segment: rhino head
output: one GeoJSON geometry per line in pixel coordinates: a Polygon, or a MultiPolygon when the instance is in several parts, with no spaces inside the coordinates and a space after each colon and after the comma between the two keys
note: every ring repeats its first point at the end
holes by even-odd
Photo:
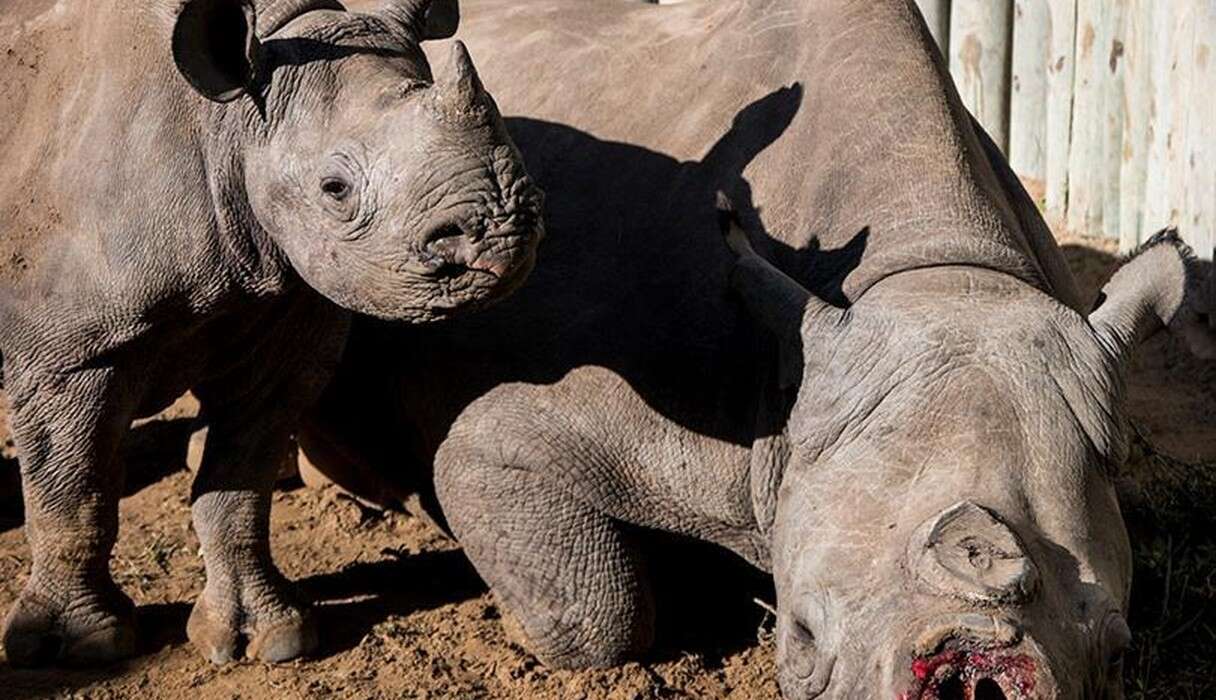
{"type": "Polygon", "coordinates": [[[781,372],[799,389],[787,426],[791,453],[769,514],[778,609],[777,652],[780,685],[786,698],[995,699],[1121,697],[1121,658],[1131,639],[1124,616],[1130,590],[1131,553],[1111,477],[1127,457],[1122,386],[1129,355],[1139,339],[1163,325],[1180,332],[1200,354],[1212,356],[1216,339],[1199,314],[1189,253],[1175,236],[1159,236],[1112,278],[1097,309],[1087,318],[1031,286],[996,272],[960,266],[902,272],[876,283],[847,310],[830,306],[754,254],[736,226],[730,243],[741,255],[733,279],[751,311],[782,338],[789,366],[781,372]]]}
{"type": "MultiPolygon", "coordinates": [[[[530,271],[541,232],[541,193],[533,183],[462,43],[454,42],[448,69],[435,80],[419,42],[452,35],[459,21],[456,0],[391,0],[375,13],[348,12],[334,0],[276,0],[259,15],[251,0],[185,0],[180,6],[173,34],[173,53],[180,72],[200,95],[219,104],[220,121],[236,125],[232,161],[216,189],[231,191],[235,181],[241,192],[219,197],[247,201],[247,211],[236,215],[269,238],[307,284],[347,309],[386,319],[427,322],[501,298],[518,286],[530,271]]],[[[233,131],[216,127],[210,131],[228,139],[233,131]]]]}

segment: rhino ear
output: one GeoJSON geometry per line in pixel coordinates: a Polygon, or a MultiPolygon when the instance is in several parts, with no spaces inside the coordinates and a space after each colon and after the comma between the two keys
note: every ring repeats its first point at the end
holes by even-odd
{"type": "Polygon", "coordinates": [[[1139,342],[1164,326],[1180,337],[1194,354],[1204,359],[1216,359],[1216,280],[1203,281],[1199,263],[1174,229],[1166,229],[1156,234],[1129,256],[1102,291],[1097,308],[1090,315],[1091,326],[1123,367],[1139,342]]]}
{"type": "Polygon", "coordinates": [[[460,9],[458,0],[431,0],[425,9],[425,22],[421,37],[422,40],[433,40],[450,38],[456,33],[460,22],[460,9]]]}
{"type": "Polygon", "coordinates": [[[172,49],[175,62],[180,72],[196,91],[208,99],[218,102],[228,102],[251,90],[257,76],[257,63],[260,47],[256,32],[256,14],[252,0],[185,0],[180,4],[172,39],[172,49]]]}
{"type": "Polygon", "coordinates": [[[719,229],[736,259],[731,275],[731,285],[742,298],[745,307],[751,315],[777,336],[779,352],[779,383],[782,389],[793,388],[802,372],[804,342],[813,339],[807,336],[828,335],[839,327],[843,312],[822,300],[761,256],[753,249],[731,202],[723,192],[716,194],[719,229]]]}
{"type": "Polygon", "coordinates": [[[390,0],[381,11],[400,25],[413,37],[420,41],[450,38],[456,33],[460,20],[459,0],[390,0]]]}

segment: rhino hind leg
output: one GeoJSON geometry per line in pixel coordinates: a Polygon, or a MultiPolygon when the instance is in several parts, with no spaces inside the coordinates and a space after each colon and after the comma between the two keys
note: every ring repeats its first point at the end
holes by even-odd
{"type": "Polygon", "coordinates": [[[436,484],[445,515],[470,560],[491,589],[529,651],[550,668],[573,669],[617,665],[640,655],[651,647],[654,634],[654,603],[640,553],[620,524],[562,485],[560,476],[576,470],[560,464],[507,464],[460,438],[448,438],[436,458],[436,484]]]}
{"type": "Polygon", "coordinates": [[[91,368],[69,373],[27,372],[23,367],[6,367],[7,388],[13,401],[12,425],[20,450],[27,537],[32,551],[31,576],[4,621],[4,645],[9,662],[17,667],[61,662],[83,664],[102,663],[129,656],[135,653],[134,606],[110,576],[109,557],[117,536],[122,470],[119,448],[133,409],[120,389],[113,368],[91,368]]]}

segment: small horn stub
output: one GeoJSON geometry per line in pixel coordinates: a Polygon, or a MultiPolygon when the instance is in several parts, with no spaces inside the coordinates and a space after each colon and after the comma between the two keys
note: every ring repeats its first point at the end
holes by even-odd
{"type": "Polygon", "coordinates": [[[918,578],[937,592],[982,605],[1015,604],[1028,600],[1037,590],[1038,572],[1014,531],[987,509],[970,502],[961,502],[932,517],[916,530],[909,545],[908,558],[909,566],[918,578]]]}
{"type": "Polygon", "coordinates": [[[434,97],[432,105],[437,116],[444,122],[465,125],[478,125],[488,121],[491,107],[491,103],[465,45],[460,41],[454,41],[452,47],[449,65],[440,79],[436,81],[433,90],[434,97]]]}

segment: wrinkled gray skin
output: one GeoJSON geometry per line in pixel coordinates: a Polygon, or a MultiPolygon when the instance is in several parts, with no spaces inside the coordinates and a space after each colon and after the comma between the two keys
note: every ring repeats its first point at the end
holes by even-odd
{"type": "Polygon", "coordinates": [[[777,588],[779,682],[787,698],[1118,698],[1131,567],[1129,546],[1111,480],[1125,456],[1124,373],[1137,341],[1165,325],[1181,332],[1200,353],[1216,351],[1183,245],[1164,235],[1114,275],[1095,311],[1080,295],[1046,226],[1002,158],[965,112],[914,6],[904,0],[692,0],[672,7],[593,0],[472,0],[462,34],[484,62],[508,119],[533,175],[549,194],[543,264],[519,293],[492,311],[436,329],[357,325],[344,365],[301,439],[310,459],[340,482],[376,499],[405,498],[416,489],[427,503],[429,465],[445,519],[540,659],[556,668],[615,664],[643,652],[652,641],[653,608],[636,526],[671,531],[720,544],[773,574],[777,588]],[[726,220],[730,248],[715,234],[714,191],[722,187],[738,207],[742,228],[726,220]]]}
{"type": "Polygon", "coordinates": [[[195,390],[210,427],[205,457],[192,489],[192,511],[208,579],[189,619],[188,635],[206,657],[220,663],[242,654],[276,662],[308,652],[318,641],[310,615],[271,561],[267,537],[270,487],[301,409],[314,401],[341,353],[352,310],[410,322],[432,321],[485,304],[511,291],[530,270],[539,230],[539,191],[534,188],[462,45],[456,44],[447,74],[436,84],[418,42],[452,34],[459,16],[455,1],[398,0],[373,14],[351,14],[332,2],[285,0],[253,6],[237,0],[26,3],[27,14],[5,24],[10,51],[0,81],[25,93],[6,102],[0,144],[0,344],[21,466],[33,572],[4,624],[4,646],[11,663],[107,661],[133,652],[132,605],[108,573],[123,477],[120,443],[133,418],[159,410],[188,388],[195,390]]]}

